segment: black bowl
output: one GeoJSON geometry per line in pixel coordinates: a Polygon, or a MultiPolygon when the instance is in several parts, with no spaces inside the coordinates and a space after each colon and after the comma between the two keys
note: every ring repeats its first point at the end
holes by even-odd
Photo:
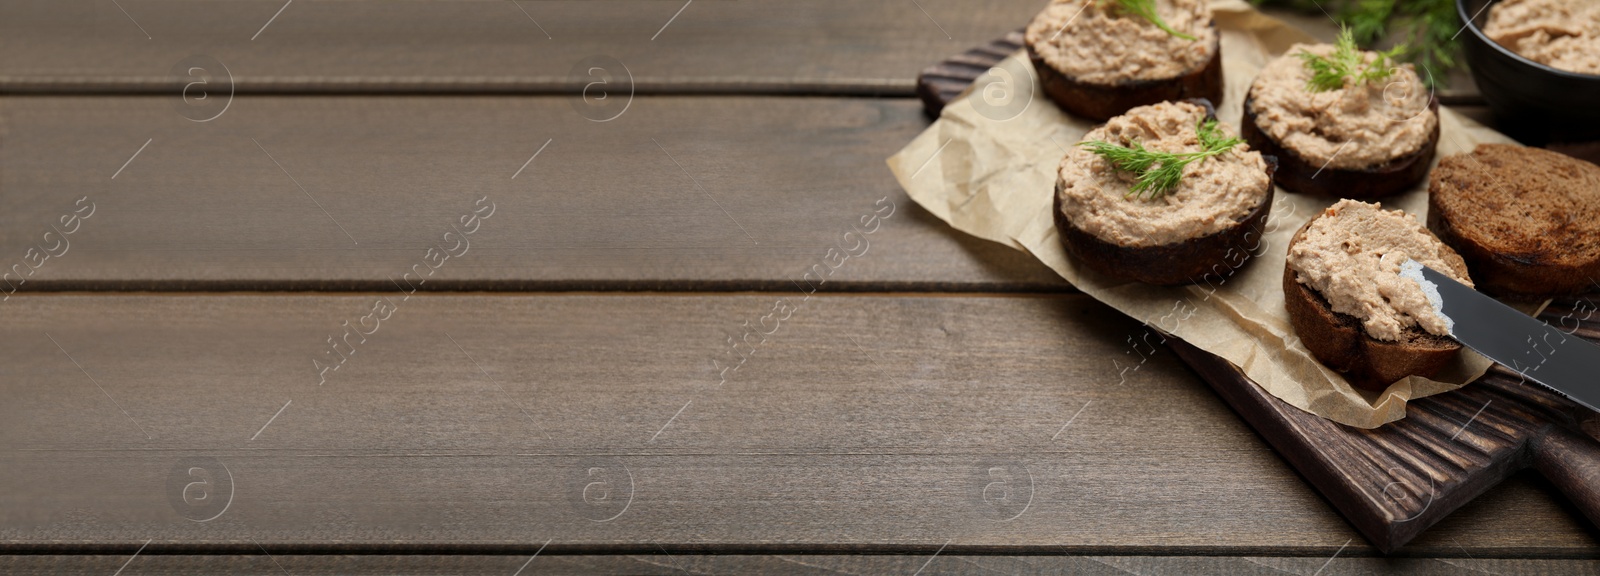
{"type": "Polygon", "coordinates": [[[1600,140],[1600,76],[1564,71],[1529,60],[1488,38],[1478,27],[1488,20],[1489,6],[1496,0],[1456,0],[1457,13],[1465,28],[1461,33],[1466,59],[1480,92],[1494,114],[1497,129],[1527,144],[1540,145],[1549,143],[1600,140]]]}

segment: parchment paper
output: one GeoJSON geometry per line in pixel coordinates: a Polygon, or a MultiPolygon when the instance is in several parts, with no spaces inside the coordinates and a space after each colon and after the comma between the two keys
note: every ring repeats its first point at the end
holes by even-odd
{"type": "MultiPolygon", "coordinates": [[[[1482,375],[1492,363],[1465,348],[1454,365],[1432,380],[1412,376],[1379,393],[1360,391],[1315,360],[1295,336],[1285,311],[1281,283],[1289,237],[1306,221],[1334,201],[1277,191],[1259,256],[1224,283],[1181,287],[1160,287],[1108,279],[1070,261],[1059,242],[1051,214],[1056,169],[1067,148],[1076,144],[1095,123],[1066,115],[1043,94],[1025,52],[1019,51],[980,79],[962,97],[945,107],[939,119],[887,162],[910,198],[958,230],[1029,252],[1087,294],[1151,326],[1230,361],[1270,394],[1306,411],[1352,426],[1371,429],[1403,417],[1407,400],[1451,390],[1482,375]]],[[[1245,93],[1262,65],[1297,42],[1316,42],[1310,35],[1257,11],[1241,0],[1213,0],[1211,6],[1221,33],[1225,94],[1217,115],[1238,130],[1245,93]]],[[[1468,152],[1479,142],[1514,142],[1505,136],[1441,106],[1439,156],[1468,152]]],[[[1426,220],[1426,187],[1426,183],[1381,202],[1388,209],[1399,208],[1426,220]]]]}

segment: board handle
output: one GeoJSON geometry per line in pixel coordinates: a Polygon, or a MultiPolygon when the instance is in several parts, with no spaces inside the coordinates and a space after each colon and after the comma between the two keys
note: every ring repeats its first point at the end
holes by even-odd
{"type": "Polygon", "coordinates": [[[1532,443],[1533,467],[1556,486],[1592,522],[1600,526],[1600,444],[1594,440],[1558,427],[1532,443]]]}

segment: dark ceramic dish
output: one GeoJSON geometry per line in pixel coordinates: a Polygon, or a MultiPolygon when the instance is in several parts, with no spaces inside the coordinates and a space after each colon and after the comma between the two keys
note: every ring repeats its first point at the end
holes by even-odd
{"type": "Polygon", "coordinates": [[[1488,38],[1479,27],[1488,21],[1489,7],[1495,0],[1456,0],[1457,12],[1465,27],[1460,35],[1466,59],[1480,92],[1496,117],[1496,128],[1526,144],[1541,145],[1553,142],[1570,142],[1600,140],[1600,84],[1600,76],[1564,71],[1531,61],[1488,38]]]}

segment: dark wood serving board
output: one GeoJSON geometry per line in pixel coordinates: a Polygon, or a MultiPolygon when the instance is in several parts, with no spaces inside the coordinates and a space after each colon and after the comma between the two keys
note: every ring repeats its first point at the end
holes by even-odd
{"type": "MultiPolygon", "coordinates": [[[[1170,337],[1169,347],[1214,388],[1216,392],[1380,550],[1392,552],[1458,508],[1515,473],[1531,467],[1552,482],[1590,522],[1600,523],[1600,423],[1595,414],[1499,366],[1478,380],[1458,390],[1409,402],[1405,419],[1371,430],[1349,427],[1306,413],[1264,392],[1228,361],[1170,337]]],[[[922,70],[916,89],[932,117],[982,74],[1021,47],[1020,30],[922,70]]],[[[1556,301],[1540,316],[1548,323],[1576,329],[1576,335],[1600,342],[1600,297],[1556,301]]]]}

